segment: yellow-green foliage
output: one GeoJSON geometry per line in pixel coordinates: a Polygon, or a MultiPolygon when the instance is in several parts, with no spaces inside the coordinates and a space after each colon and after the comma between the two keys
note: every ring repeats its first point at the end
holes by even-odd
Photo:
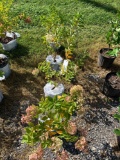
{"type": "Polygon", "coordinates": [[[12,29],[13,26],[17,24],[16,23],[17,17],[13,17],[12,19],[10,10],[14,0],[1,0],[0,3],[0,36],[4,35],[4,31],[5,32],[12,29]]]}

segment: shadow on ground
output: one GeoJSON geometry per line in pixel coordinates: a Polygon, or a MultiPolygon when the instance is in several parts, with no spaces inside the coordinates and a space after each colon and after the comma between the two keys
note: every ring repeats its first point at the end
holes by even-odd
{"type": "Polygon", "coordinates": [[[84,2],[84,3],[88,3],[93,6],[100,8],[108,12],[111,12],[115,14],[119,11],[118,10],[109,4],[104,4],[100,2],[97,2],[93,0],[78,0],[84,2]]]}
{"type": "Polygon", "coordinates": [[[21,104],[22,106],[22,101],[26,101],[26,104],[27,106],[33,103],[37,104],[35,103],[38,102],[41,96],[42,93],[43,95],[43,87],[45,84],[44,78],[42,76],[36,77],[33,76],[32,73],[29,72],[24,70],[22,70],[18,72],[13,70],[12,69],[11,74],[8,78],[8,79],[2,82],[1,89],[3,92],[4,98],[1,104],[0,105],[1,112],[0,113],[0,117],[4,119],[6,117],[15,117],[19,111],[20,107],[21,104]]]}

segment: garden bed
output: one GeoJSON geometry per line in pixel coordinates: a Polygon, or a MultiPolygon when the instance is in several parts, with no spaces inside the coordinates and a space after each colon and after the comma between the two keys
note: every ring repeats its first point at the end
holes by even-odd
{"type": "MultiPolygon", "coordinates": [[[[82,85],[84,89],[84,104],[82,108],[81,112],[75,112],[77,114],[72,116],[73,120],[77,123],[78,130],[86,137],[87,143],[87,151],[84,152],[76,151],[73,143],[64,143],[63,147],[67,151],[70,160],[74,159],[78,160],[82,160],[93,159],[93,160],[100,159],[118,160],[120,157],[120,150],[117,145],[116,136],[113,131],[115,128],[120,127],[119,122],[112,117],[117,112],[118,108],[118,101],[107,98],[104,94],[102,94],[101,90],[105,76],[109,71],[97,67],[96,63],[96,59],[87,62],[87,67],[84,67],[84,71],[80,70],[78,75],[76,84],[82,85]],[[93,67],[92,70],[90,69],[92,64],[93,67]]],[[[31,74],[31,67],[27,70],[21,65],[18,70],[17,63],[13,64],[12,72],[8,80],[4,81],[0,84],[4,95],[4,98],[0,106],[0,158],[3,160],[27,160],[30,153],[34,150],[35,146],[31,147],[25,144],[21,144],[23,130],[25,126],[21,124],[20,120],[23,113],[25,113],[25,109],[30,105],[33,104],[37,105],[41,96],[43,95],[43,87],[46,83],[41,76],[35,77],[31,74]]],[[[56,158],[55,154],[49,149],[46,149],[44,155],[43,160],[55,160],[56,158]]],[[[68,92],[70,87],[74,84],[69,84],[64,81],[65,85],[65,92],[68,92]]],[[[120,68],[118,65],[114,66],[110,69],[115,70],[116,68],[120,68]]],[[[119,64],[119,60],[115,63],[119,64]]]]}

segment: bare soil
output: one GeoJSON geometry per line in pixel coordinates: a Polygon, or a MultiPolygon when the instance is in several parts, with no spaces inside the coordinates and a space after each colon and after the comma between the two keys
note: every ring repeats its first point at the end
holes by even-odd
{"type": "MultiPolygon", "coordinates": [[[[34,147],[25,144],[21,144],[21,137],[23,132],[24,126],[20,123],[21,115],[25,113],[25,109],[30,105],[33,104],[37,105],[40,99],[40,97],[44,95],[43,88],[46,83],[43,77],[42,78],[40,74],[38,77],[34,77],[31,72],[32,72],[33,68],[28,66],[23,65],[22,62],[18,61],[14,59],[11,64],[11,75],[4,81],[0,82],[0,88],[3,92],[4,98],[0,105],[0,160],[28,160],[28,156],[34,149],[34,147]]],[[[113,116],[117,111],[118,101],[105,96],[102,92],[102,87],[104,80],[106,74],[111,71],[116,71],[120,70],[120,56],[117,57],[112,67],[107,70],[98,67],[97,60],[97,55],[95,50],[94,50],[87,61],[82,69],[79,69],[77,77],[76,76],[77,81],[75,84],[79,84],[83,86],[84,90],[84,104],[83,108],[84,112],[80,113],[80,111],[76,120],[79,130],[87,128],[86,131],[89,132],[89,128],[95,124],[98,123],[97,118],[99,114],[104,119],[103,113],[99,112],[99,109],[102,108],[104,109],[106,114],[113,116]],[[90,118],[86,118],[89,112],[90,118]]],[[[119,149],[116,141],[116,137],[113,133],[113,130],[111,130],[111,135],[110,139],[112,148],[114,150],[117,157],[120,158],[120,149],[119,149]]],[[[63,82],[65,86],[66,92],[70,90],[68,89],[74,84],[70,84],[63,82]]],[[[114,123],[117,127],[118,123],[119,122],[115,121],[114,123]]],[[[73,156],[73,159],[80,159],[73,156]]],[[[51,160],[48,156],[46,159],[51,160]]]]}

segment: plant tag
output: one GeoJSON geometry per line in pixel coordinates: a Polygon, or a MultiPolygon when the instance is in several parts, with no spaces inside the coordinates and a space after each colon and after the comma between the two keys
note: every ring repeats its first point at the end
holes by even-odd
{"type": "Polygon", "coordinates": [[[69,61],[68,60],[64,60],[63,63],[61,71],[61,75],[62,74],[65,72],[67,72],[68,63],[69,61]]]}

